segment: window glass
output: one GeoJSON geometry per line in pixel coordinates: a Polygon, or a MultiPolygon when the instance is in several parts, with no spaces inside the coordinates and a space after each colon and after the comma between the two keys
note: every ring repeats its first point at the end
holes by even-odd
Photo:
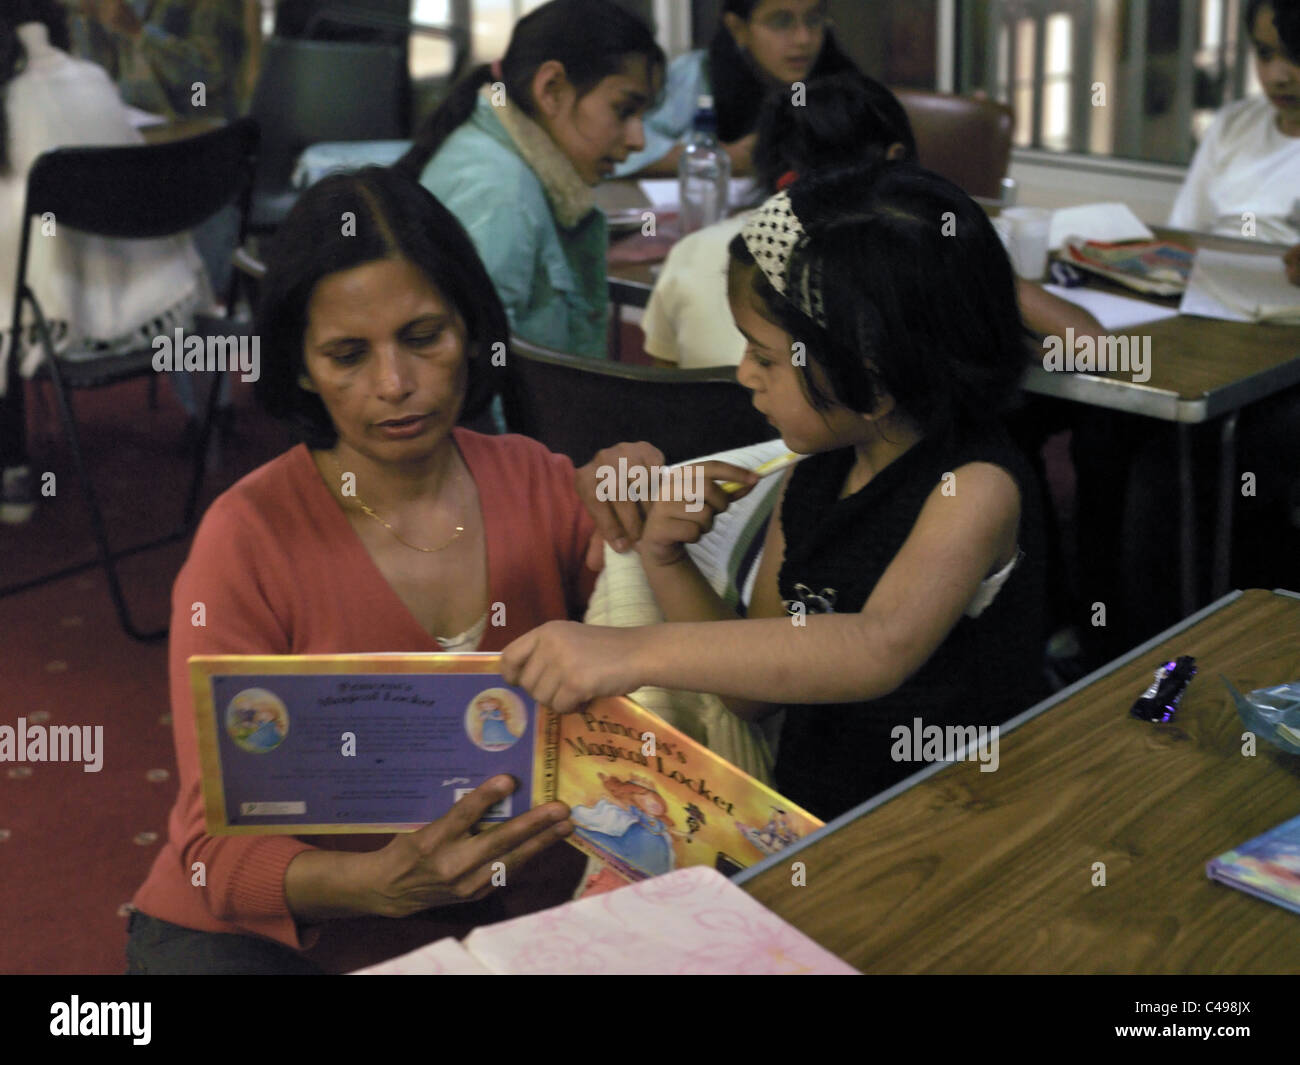
{"type": "Polygon", "coordinates": [[[1242,0],[958,0],[958,41],[954,82],[960,92],[984,90],[1016,111],[1015,144],[1019,147],[1096,154],[1158,162],[1187,163],[1217,110],[1225,103],[1260,91],[1242,18],[1242,0]]]}

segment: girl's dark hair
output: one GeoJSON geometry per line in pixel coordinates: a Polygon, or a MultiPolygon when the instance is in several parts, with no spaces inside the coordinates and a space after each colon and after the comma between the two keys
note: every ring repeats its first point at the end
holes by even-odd
{"type": "MultiPolygon", "coordinates": [[[[567,79],[581,99],[607,77],[621,73],[629,56],[644,56],[652,83],[665,64],[665,55],[645,23],[609,0],[552,0],[523,17],[515,26],[500,67],[508,100],[532,118],[537,114],[530,86],[540,65],[553,59],[563,65],[567,79]]],[[[417,133],[410,150],[394,165],[417,178],[447,138],[472,115],[479,89],[493,80],[490,64],[482,64],[463,78],[417,133]]]]}
{"type": "Polygon", "coordinates": [[[289,423],[311,448],[333,447],[338,433],[318,395],[298,384],[304,368],[303,348],[308,304],[317,284],[326,276],[371,262],[401,257],[415,266],[464,320],[469,379],[460,421],[468,421],[485,409],[495,392],[488,354],[494,342],[508,343],[507,315],[471,240],[457,219],[416,181],[389,168],[368,167],[355,172],[326,177],[306,190],[275,234],[267,255],[255,330],[267,352],[254,392],[268,413],[289,423]]]}
{"type": "MultiPolygon", "coordinates": [[[[730,31],[723,22],[715,32],[708,50],[708,67],[718,125],[717,136],[722,143],[730,143],[754,132],[758,123],[759,115],[770,86],[748,57],[738,48],[730,31]]],[[[832,31],[828,28],[818,59],[809,75],[811,79],[847,71],[858,72],[856,65],[840,48],[832,31]]],[[[722,13],[735,15],[748,21],[762,0],[726,0],[722,13]]]]}
{"type": "Polygon", "coordinates": [[[905,161],[915,161],[916,147],[911,125],[905,110],[891,91],[872,78],[853,70],[807,81],[801,101],[789,92],[772,93],[762,108],[753,160],[755,174],[761,187],[771,193],[782,176],[791,170],[804,173],[855,164],[864,164],[883,158],[892,144],[902,143],[905,161]]]}
{"type": "Polygon", "coordinates": [[[7,93],[9,83],[25,68],[27,60],[26,52],[16,32],[17,27],[26,23],[41,23],[46,26],[50,42],[55,47],[67,52],[71,46],[66,12],[59,0],[7,0],[4,8],[0,10],[0,173],[8,173],[11,165],[8,142],[7,93]]]}
{"type": "Polygon", "coordinates": [[[1266,7],[1272,9],[1275,26],[1288,59],[1293,63],[1300,64],[1300,0],[1248,0],[1244,9],[1244,21],[1248,33],[1253,35],[1257,17],[1261,9],[1266,7]]]}
{"type": "MultiPolygon", "coordinates": [[[[908,163],[890,162],[809,174],[789,189],[790,202],[808,237],[794,250],[786,270],[787,291],[799,291],[814,278],[820,284],[827,323],[823,328],[774,290],[759,268],[752,269],[749,282],[766,316],[806,347],[807,361],[801,368],[806,393],[813,406],[824,410],[834,402],[859,412],[872,412],[885,394],[928,435],[942,436],[998,416],[1015,396],[1027,361],[1011,266],[1002,243],[983,210],[947,179],[908,163]],[[831,393],[823,392],[811,371],[813,363],[822,371],[831,393]]],[[[741,236],[728,249],[740,267],[755,265],[741,236]]]]}

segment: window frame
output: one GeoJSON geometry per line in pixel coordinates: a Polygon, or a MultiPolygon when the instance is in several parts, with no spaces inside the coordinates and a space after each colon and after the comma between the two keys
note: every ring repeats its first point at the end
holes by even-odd
{"type": "MultiPolygon", "coordinates": [[[[1112,126],[1094,134],[1091,102],[1097,65],[1097,5],[1095,0],[987,0],[984,19],[979,18],[975,0],[942,0],[936,14],[942,24],[946,18],[957,43],[936,55],[938,90],[965,93],[979,89],[998,101],[1014,101],[1016,54],[1015,21],[1028,18],[1034,23],[1034,60],[1031,87],[1032,110],[1029,120],[1029,144],[1013,144],[1013,157],[1050,165],[1051,159],[1111,172],[1151,173],[1151,168],[1173,167],[1182,170],[1189,164],[1198,142],[1199,111],[1194,107],[1198,59],[1207,51],[1200,45],[1206,0],[1179,0],[1178,55],[1172,105],[1174,126],[1186,138],[1178,160],[1154,159],[1142,151],[1149,117],[1145,110],[1149,0],[1128,0],[1127,18],[1118,0],[1113,9],[1114,20],[1124,19],[1127,55],[1113,41],[1108,70],[1118,84],[1107,87],[1112,126]],[[1046,146],[1043,135],[1043,117],[1047,85],[1044,68],[1047,19],[1062,13],[1073,15],[1069,124],[1065,151],[1046,146]],[[1006,33],[1006,86],[1001,85],[999,37],[1006,33]],[[1110,140],[1109,152],[1094,147],[1098,136],[1110,140]],[[976,69],[977,47],[983,50],[983,70],[976,69]],[[1122,86],[1122,99],[1113,91],[1122,86]]],[[[1247,95],[1252,61],[1250,39],[1241,23],[1244,0],[1223,0],[1218,25],[1217,68],[1223,76],[1223,97],[1214,109],[1247,95]]]]}

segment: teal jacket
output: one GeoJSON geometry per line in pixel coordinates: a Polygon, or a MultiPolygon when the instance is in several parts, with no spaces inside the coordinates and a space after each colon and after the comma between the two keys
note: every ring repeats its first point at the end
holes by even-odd
{"type": "Polygon", "coordinates": [[[608,292],[606,266],[608,231],[604,214],[593,204],[566,227],[556,215],[574,214],[591,202],[590,193],[559,149],[540,128],[512,107],[507,117],[511,130],[521,131],[522,150],[491,102],[481,94],[471,117],[451,134],[422,172],[420,180],[462,223],[475,245],[507,311],[512,331],[525,340],[570,354],[608,359],[608,292]],[[547,176],[546,184],[534,164],[547,176]]]}

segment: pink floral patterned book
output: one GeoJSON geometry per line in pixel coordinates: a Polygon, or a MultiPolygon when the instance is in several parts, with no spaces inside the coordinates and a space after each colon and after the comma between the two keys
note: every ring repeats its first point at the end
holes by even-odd
{"type": "Polygon", "coordinates": [[[447,939],[358,972],[362,975],[441,974],[630,975],[856,975],[853,968],[772,913],[717,871],[705,866],[692,866],[535,914],[480,928],[460,943],[447,939]]]}

